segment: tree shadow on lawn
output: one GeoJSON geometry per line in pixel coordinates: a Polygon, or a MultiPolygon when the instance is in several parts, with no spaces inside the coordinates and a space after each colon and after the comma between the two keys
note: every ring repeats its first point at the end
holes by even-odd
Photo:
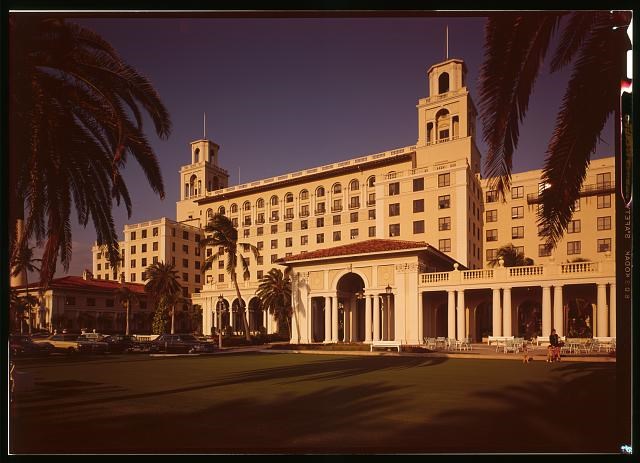
{"type": "Polygon", "coordinates": [[[282,393],[268,400],[250,397],[226,401],[217,396],[212,405],[196,411],[181,410],[177,401],[175,411],[151,410],[128,414],[119,419],[97,419],[93,416],[65,422],[64,426],[39,427],[15,426],[11,449],[17,453],[291,453],[358,453],[362,454],[401,453],[566,453],[616,452],[614,397],[615,381],[609,381],[616,369],[601,364],[582,365],[582,367],[553,365],[552,377],[494,390],[483,390],[472,394],[456,408],[425,417],[424,423],[412,424],[402,420],[415,397],[404,400],[397,394],[399,386],[380,382],[366,382],[358,386],[328,387],[305,394],[282,393]]]}

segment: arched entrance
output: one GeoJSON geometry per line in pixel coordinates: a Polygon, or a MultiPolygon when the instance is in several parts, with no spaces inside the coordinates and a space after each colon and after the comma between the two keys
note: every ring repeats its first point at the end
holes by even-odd
{"type": "Polygon", "coordinates": [[[361,342],[364,340],[365,322],[364,280],[356,273],[351,272],[342,276],[338,281],[336,287],[338,298],[338,340],[345,342],[361,342]]]}
{"type": "Polygon", "coordinates": [[[248,311],[249,309],[249,328],[251,332],[257,332],[266,327],[265,326],[263,318],[263,309],[261,301],[258,297],[253,297],[249,302],[248,311]]]}
{"type": "Polygon", "coordinates": [[[518,306],[517,313],[517,333],[519,337],[523,337],[526,339],[533,339],[534,337],[542,335],[542,323],[541,308],[540,303],[527,299],[518,306]]]}
{"type": "Polygon", "coordinates": [[[236,298],[232,304],[232,326],[235,333],[244,333],[243,311],[240,308],[245,306],[245,302],[236,298]],[[239,304],[242,303],[242,306],[239,304]]]}
{"type": "Polygon", "coordinates": [[[493,333],[493,327],[492,314],[493,310],[491,302],[486,301],[479,304],[475,309],[475,329],[473,335],[474,341],[478,342],[482,340],[483,337],[487,337],[493,333]]]}
{"type": "Polygon", "coordinates": [[[564,319],[566,324],[565,331],[567,337],[579,337],[581,338],[593,336],[593,316],[594,312],[593,308],[593,304],[590,299],[576,297],[569,300],[564,307],[565,314],[564,319]]]}

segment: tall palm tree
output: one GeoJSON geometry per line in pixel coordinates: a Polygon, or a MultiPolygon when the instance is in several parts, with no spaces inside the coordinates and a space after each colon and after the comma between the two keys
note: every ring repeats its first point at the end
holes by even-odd
{"type": "Polygon", "coordinates": [[[70,217],[72,208],[76,210],[79,223],[86,226],[91,218],[95,228],[97,245],[106,245],[111,266],[118,266],[118,239],[112,215],[112,201],[123,201],[131,217],[132,202],[121,173],[130,155],[139,163],[153,191],[164,197],[164,187],[158,161],[143,132],[143,114],[149,115],[159,138],[168,138],[171,125],[169,115],[149,80],[125,63],[109,43],[93,32],[74,23],[37,14],[17,14],[10,15],[9,92],[10,119],[9,156],[9,190],[12,195],[9,206],[9,241],[13,247],[20,247],[20,242],[34,238],[44,245],[40,278],[44,284],[52,278],[58,257],[66,271],[69,267],[72,248],[70,217]]]}
{"type": "Polygon", "coordinates": [[[261,280],[256,294],[261,301],[263,307],[278,320],[279,325],[285,322],[288,329],[289,337],[291,339],[291,326],[292,306],[291,301],[292,289],[291,280],[287,272],[283,273],[280,269],[272,268],[261,280]]]}
{"type": "MultiPolygon", "coordinates": [[[[243,279],[247,280],[250,276],[248,259],[242,254],[241,249],[246,249],[252,252],[256,260],[259,255],[258,249],[254,246],[248,243],[242,243],[238,242],[238,232],[229,218],[216,212],[205,227],[205,238],[200,241],[200,247],[211,246],[217,248],[222,248],[227,257],[225,268],[236,290],[237,297],[242,315],[245,337],[249,341],[250,337],[245,305],[241,296],[237,280],[237,268],[241,266],[243,279]]],[[[204,272],[212,268],[213,263],[217,261],[220,257],[219,253],[214,252],[211,256],[206,259],[201,271],[204,272]]]]}
{"type": "Polygon", "coordinates": [[[157,262],[147,268],[148,281],[145,286],[145,291],[153,296],[155,300],[170,307],[171,317],[171,334],[175,334],[175,307],[178,302],[182,292],[182,287],[178,281],[179,277],[177,271],[173,265],[162,262],[157,262]]]}
{"type": "MultiPolygon", "coordinates": [[[[26,300],[30,300],[28,278],[28,273],[38,271],[41,269],[34,263],[39,262],[42,260],[34,257],[33,247],[29,247],[27,241],[21,241],[18,246],[14,247],[11,259],[11,276],[14,277],[22,276],[24,278],[26,295],[26,300]]],[[[29,334],[31,334],[32,326],[31,306],[28,306],[28,326],[29,334]]],[[[22,329],[22,322],[21,324],[21,331],[22,329]]]]}
{"type": "Polygon", "coordinates": [[[621,81],[625,78],[626,51],[631,48],[627,30],[631,17],[631,12],[611,11],[578,11],[574,12],[516,12],[494,13],[489,17],[485,30],[485,58],[481,69],[479,83],[479,104],[487,150],[485,161],[486,175],[492,178],[489,186],[503,196],[510,187],[513,155],[518,145],[519,127],[526,113],[534,84],[549,49],[550,42],[561,24],[565,24],[551,63],[551,71],[555,72],[573,62],[573,70],[557,117],[554,131],[548,146],[541,180],[547,187],[540,195],[541,207],[538,213],[538,222],[548,245],[553,248],[562,237],[572,216],[574,205],[585,177],[591,154],[595,149],[602,130],[608,118],[618,107],[621,81]]]}
{"type": "Polygon", "coordinates": [[[137,295],[130,288],[123,283],[117,291],[117,296],[122,306],[125,310],[126,321],[125,324],[125,334],[128,335],[130,334],[130,313],[133,304],[138,303],[139,299],[137,295]]]}
{"type": "Polygon", "coordinates": [[[512,267],[534,265],[533,259],[526,257],[523,253],[518,251],[512,244],[508,244],[501,247],[497,250],[495,258],[491,259],[488,263],[490,267],[495,267],[499,262],[502,258],[504,267],[512,267]]]}

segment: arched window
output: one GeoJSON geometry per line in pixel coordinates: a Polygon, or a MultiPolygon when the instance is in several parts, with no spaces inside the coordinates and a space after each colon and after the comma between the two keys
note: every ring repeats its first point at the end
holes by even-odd
{"type": "Polygon", "coordinates": [[[321,186],[316,189],[316,197],[324,197],[325,195],[325,191],[324,187],[321,186]]]}
{"type": "Polygon", "coordinates": [[[196,195],[198,195],[202,194],[201,180],[198,180],[197,186],[197,190],[196,195]]]}
{"type": "Polygon", "coordinates": [[[340,194],[342,191],[341,184],[339,183],[335,183],[332,187],[332,193],[335,194],[340,194]]]}
{"type": "Polygon", "coordinates": [[[451,137],[450,130],[450,116],[449,112],[445,109],[440,109],[436,114],[436,135],[438,141],[446,141],[451,137]]]}
{"type": "Polygon", "coordinates": [[[200,151],[199,148],[196,148],[194,151],[194,163],[198,163],[199,161],[199,155],[200,151]]]}
{"type": "Polygon", "coordinates": [[[439,76],[438,81],[438,93],[441,94],[448,92],[449,92],[449,74],[445,72],[444,72],[439,76]]]}
{"type": "Polygon", "coordinates": [[[225,208],[224,206],[220,206],[218,209],[218,213],[222,215],[225,215],[225,208]]]}
{"type": "Polygon", "coordinates": [[[293,202],[293,194],[291,193],[287,193],[285,196],[285,203],[289,203],[293,202]]]}
{"type": "Polygon", "coordinates": [[[353,179],[350,183],[349,185],[349,189],[352,191],[356,191],[359,190],[359,183],[357,179],[353,179]]]}
{"type": "Polygon", "coordinates": [[[209,208],[210,209],[207,209],[206,215],[207,221],[211,220],[213,217],[213,210],[209,208]]]}
{"type": "Polygon", "coordinates": [[[233,203],[230,207],[231,214],[232,213],[237,213],[238,211],[238,207],[236,203],[233,203]]]}
{"type": "Polygon", "coordinates": [[[309,194],[308,190],[305,189],[300,192],[300,200],[308,200],[309,198],[309,194]]]}
{"type": "Polygon", "coordinates": [[[189,184],[189,197],[197,195],[196,194],[197,182],[197,178],[195,174],[190,177],[189,184]]]}
{"type": "Polygon", "coordinates": [[[367,180],[367,185],[370,189],[371,188],[375,186],[375,176],[370,176],[367,180]]]}
{"type": "Polygon", "coordinates": [[[259,198],[256,203],[256,207],[259,209],[265,208],[264,207],[264,199],[260,198],[259,198]]]}
{"type": "Polygon", "coordinates": [[[272,196],[270,200],[270,204],[273,206],[277,206],[278,204],[278,198],[275,194],[274,196],[272,196]]]}
{"type": "Polygon", "coordinates": [[[251,206],[249,201],[245,201],[243,205],[243,210],[246,211],[250,211],[251,207],[251,206]]]}

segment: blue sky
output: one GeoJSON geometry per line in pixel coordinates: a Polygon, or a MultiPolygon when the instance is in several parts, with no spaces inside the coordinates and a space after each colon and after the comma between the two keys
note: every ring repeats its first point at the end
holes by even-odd
{"type": "MultiPolygon", "coordinates": [[[[165,216],[175,219],[175,202],[179,195],[178,174],[179,167],[190,162],[189,142],[203,137],[203,115],[206,111],[206,136],[220,145],[220,165],[229,171],[231,183],[244,182],[409,145],[417,141],[416,102],[428,94],[426,73],[431,65],[445,58],[445,27],[449,26],[449,57],[464,59],[468,70],[467,81],[472,97],[477,104],[476,82],[483,57],[484,18],[419,17],[395,18],[154,18],[134,16],[73,20],[99,33],[115,47],[126,62],[150,79],[170,112],[174,129],[168,140],[159,140],[146,124],[147,133],[161,165],[167,197],[163,200],[152,193],[137,165],[130,161],[124,172],[134,202],[132,218],[127,218],[125,208],[114,205],[115,228],[122,234],[123,225],[165,216]]],[[[569,73],[548,74],[544,68],[536,86],[514,160],[514,172],[540,168],[569,73]]],[[[83,268],[91,268],[90,248],[96,236],[93,227],[73,226],[73,257],[69,274],[81,274],[83,268]]],[[[612,123],[608,123],[595,157],[613,155],[612,123]]],[[[478,146],[485,153],[480,131],[478,146]]],[[[60,265],[55,276],[64,275],[60,265]]]]}

